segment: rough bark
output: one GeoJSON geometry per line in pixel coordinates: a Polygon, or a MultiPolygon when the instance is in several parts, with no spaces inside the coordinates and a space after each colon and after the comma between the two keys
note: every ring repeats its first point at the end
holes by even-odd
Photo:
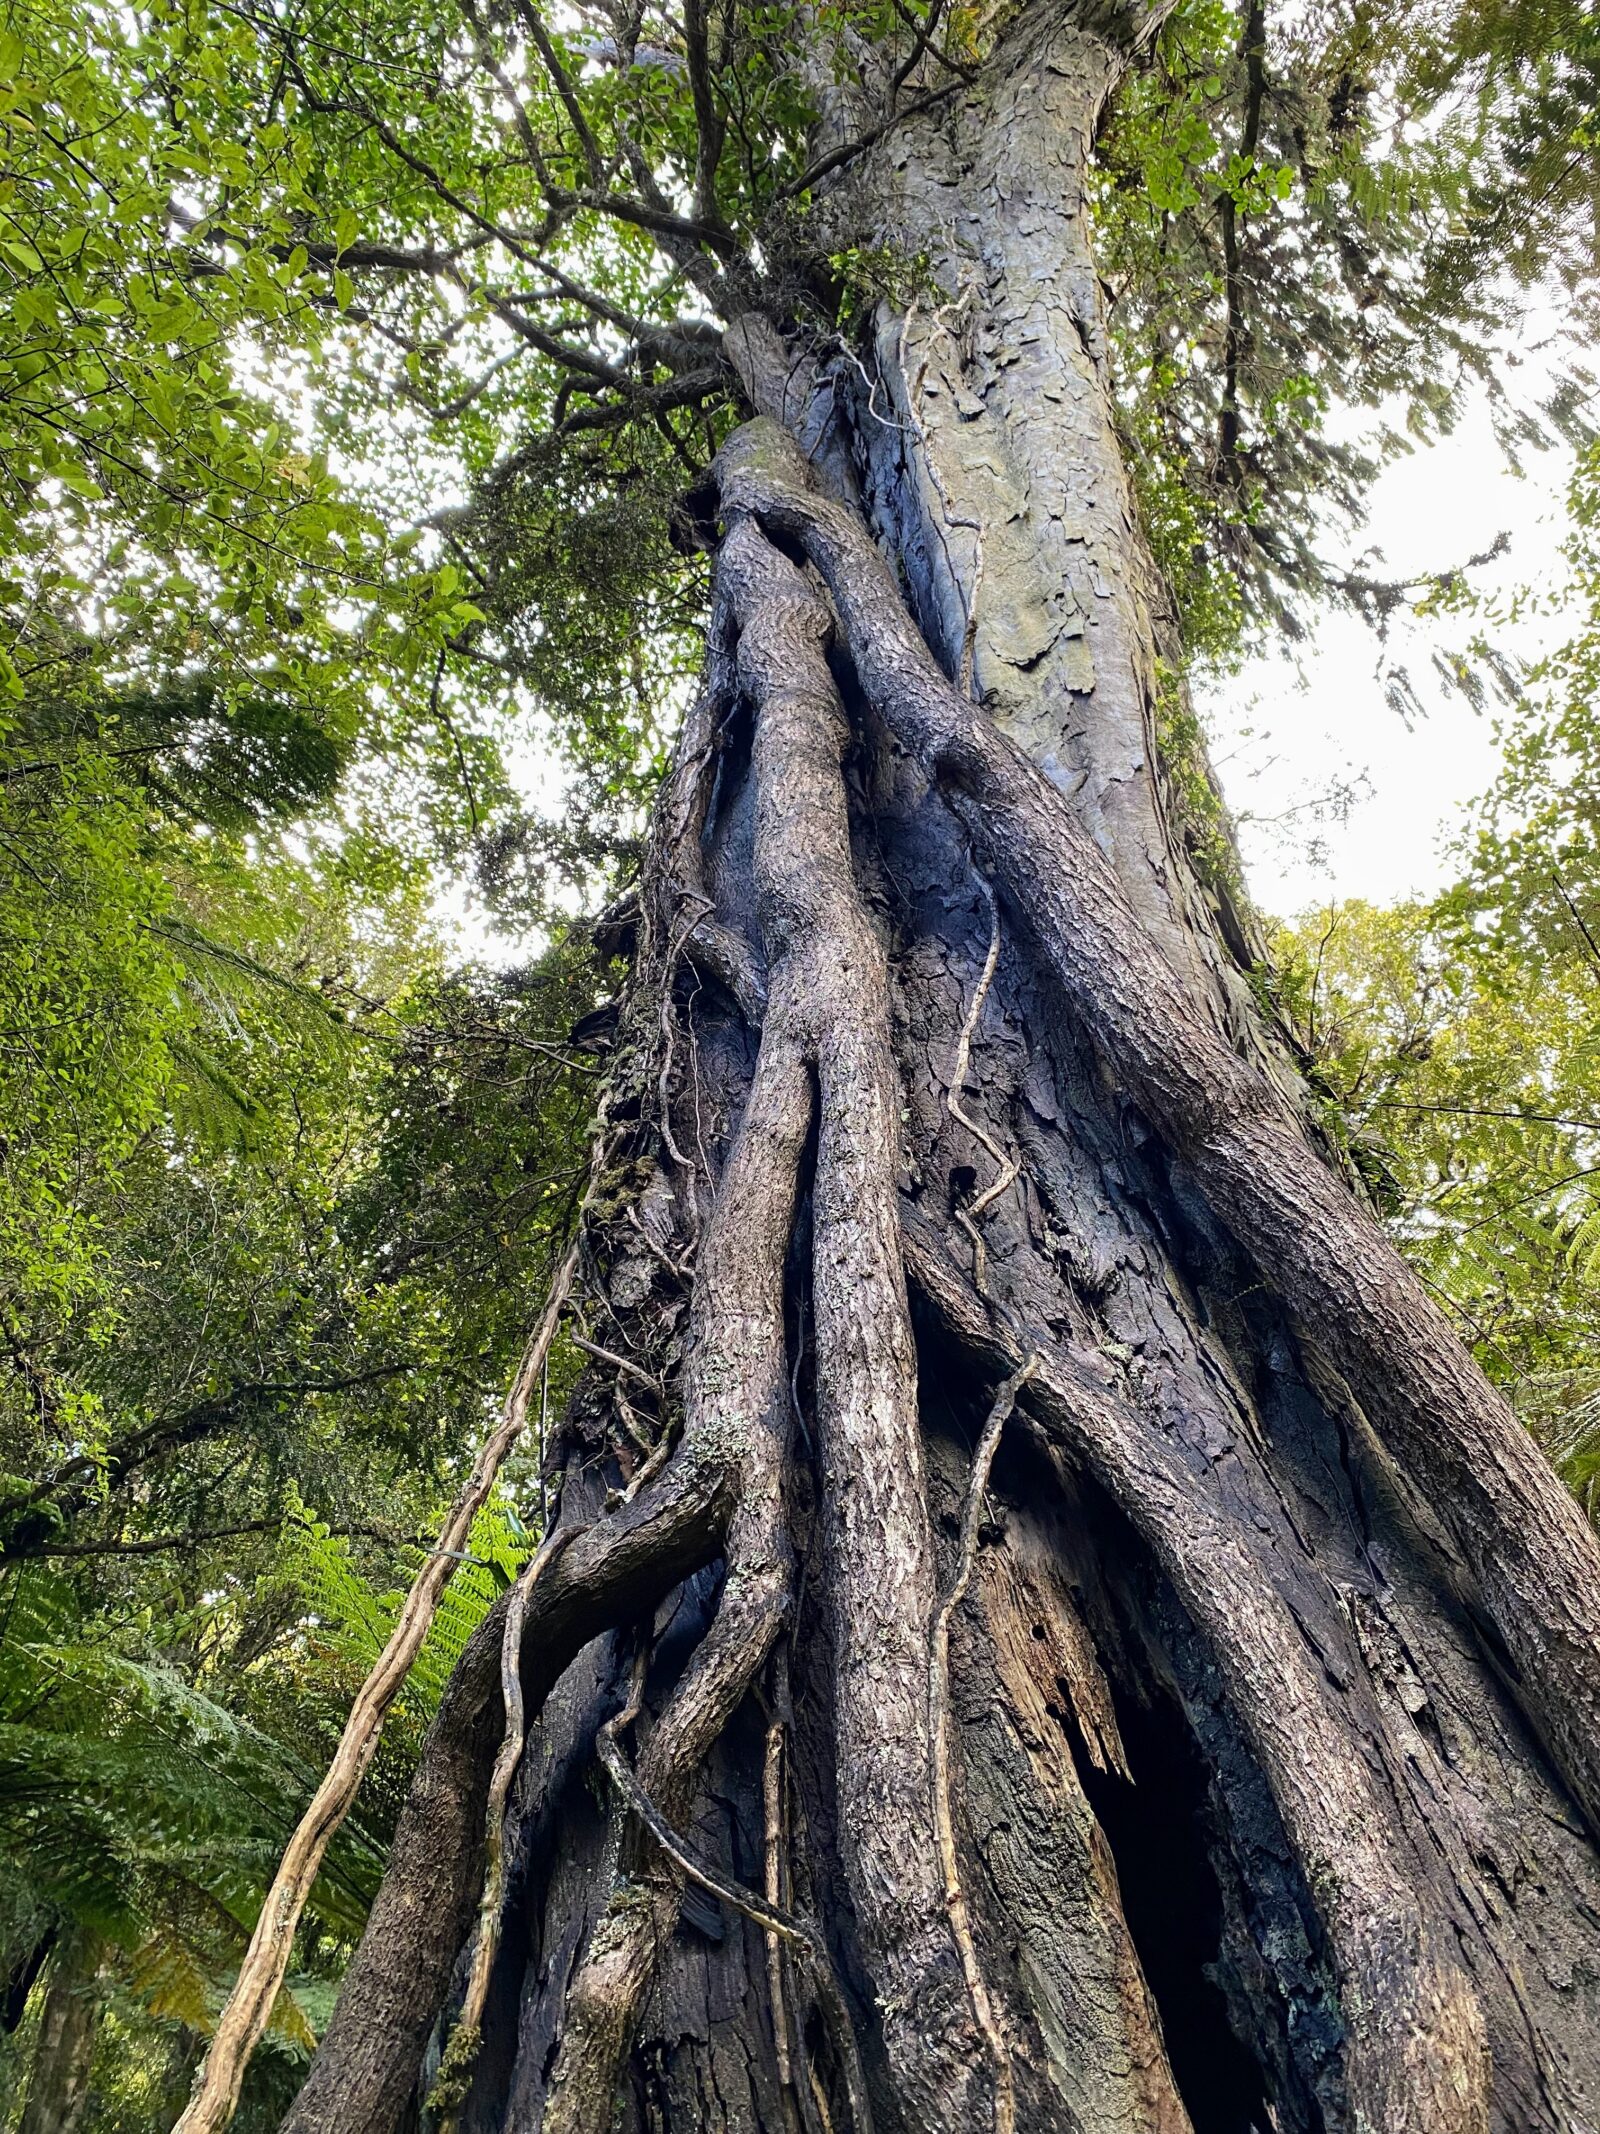
{"type": "Polygon", "coordinates": [[[24,2105],[18,2124],[18,2134],[77,2134],[90,2096],[90,2077],[104,2009],[95,1948],[79,1939],[58,1952],[46,1987],[24,2105]]]}
{"type": "MultiPolygon", "coordinates": [[[[634,963],[609,1078],[619,1152],[587,1220],[581,1308],[595,1363],[554,1448],[558,1532],[582,1527],[529,1593],[520,1682],[531,1727],[505,1825],[505,1892],[487,2001],[453,2110],[460,2129],[1039,2129],[1071,2134],[1575,2134],[1600,2122],[1600,1550],[1540,1457],[1306,1129],[1291,1068],[1244,980],[1251,941],[1226,884],[1201,879],[1158,759],[1165,618],[1118,450],[1082,183],[1097,114],[1138,23],[1083,8],[1025,12],[970,89],[886,137],[829,203],[835,233],[925,257],[929,288],[878,321],[860,367],[753,316],[730,324],[726,352],[758,417],[731,437],[698,510],[718,545],[707,676],[660,803],[637,903],[610,923],[634,963]]],[[[466,1977],[490,1769],[501,1738],[498,1622],[466,1658],[430,1740],[378,1907],[289,2128],[391,2134],[427,2092],[466,1977]]]]}

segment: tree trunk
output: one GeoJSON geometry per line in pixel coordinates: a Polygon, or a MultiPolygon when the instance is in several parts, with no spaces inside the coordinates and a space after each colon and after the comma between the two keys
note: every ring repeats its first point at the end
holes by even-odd
{"type": "Polygon", "coordinates": [[[88,2101],[90,2079],[103,2008],[103,1995],[95,1962],[80,1940],[60,1950],[52,1967],[41,2013],[25,2102],[17,2134],[77,2134],[88,2101]]]}
{"type": "Polygon", "coordinates": [[[499,1613],[469,1651],[436,1724],[368,1932],[288,2130],[392,2134],[431,2092],[431,2124],[468,2130],[1000,2130],[1577,2134],[1600,2124],[1600,1562],[1591,1531],[1301,1121],[1292,1066],[1245,982],[1253,944],[1225,876],[1203,880],[1159,745],[1175,648],[1118,449],[1083,182],[1099,108],[1128,54],[1120,13],[1023,16],[969,91],[890,134],[828,201],[828,239],[909,262],[859,364],[748,317],[725,340],[756,417],[725,446],[700,515],[719,543],[706,681],[658,808],[644,880],[609,938],[633,957],[606,1100],[611,1169],[588,1211],[583,1334],[601,1351],[554,1448],[563,1547],[527,1594],[520,1662],[531,1733],[509,1801],[505,1884],[482,2018],[452,2035],[483,1866],[485,1801],[502,1730],[499,1613]]]}

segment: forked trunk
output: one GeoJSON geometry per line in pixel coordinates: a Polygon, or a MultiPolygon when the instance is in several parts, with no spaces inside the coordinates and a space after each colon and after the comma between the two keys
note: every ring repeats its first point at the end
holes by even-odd
{"type": "Polygon", "coordinates": [[[968,93],[896,131],[828,206],[831,236],[911,263],[862,366],[746,318],[726,338],[757,419],[726,445],[701,517],[720,543],[706,682],[658,810],[645,877],[610,938],[633,957],[602,1125],[609,1167],[588,1208],[582,1336],[600,1353],[557,1447],[559,1537],[514,1612],[529,1736],[510,1795],[504,1896],[477,1930],[488,1997],[458,2026],[502,1713],[500,1612],[467,1655],[436,1725],[369,1930],[289,2129],[392,2134],[427,2096],[433,2123],[467,2130],[1020,2130],[1576,2134],[1600,2121],[1600,1562],[1590,1530],[1301,1123],[1291,1065],[1252,1004],[1245,921],[1191,862],[1157,748],[1173,651],[1118,450],[1083,189],[1095,118],[1125,54],[1117,15],[1062,25],[1018,29],[968,93]]]}

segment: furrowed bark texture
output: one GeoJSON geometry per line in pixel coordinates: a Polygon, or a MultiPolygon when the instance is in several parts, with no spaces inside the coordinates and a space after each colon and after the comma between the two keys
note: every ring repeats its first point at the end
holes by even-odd
{"type": "Polygon", "coordinates": [[[706,678],[659,805],[639,892],[604,923],[632,965],[608,1070],[612,1169],[591,1197],[576,1306],[594,1361],[551,1453],[563,1544],[528,1592],[520,1677],[528,1734],[504,1824],[504,1894],[481,2022],[447,2048],[471,1966],[490,1772],[503,1737],[498,1613],[465,1658],[433,1730],[372,1921],[295,2112],[293,2134],[399,2134],[431,2091],[461,2134],[1044,2130],[1056,2134],[1595,2134],[1600,2104],[1600,1551],[1535,1449],[1307,1130],[1289,1056],[1251,1004],[1249,926],[1225,883],[1205,879],[1160,761],[1165,611],[1119,457],[1083,188],[1096,116],[1140,26],[1116,8],[1025,11],[971,85],[886,135],[824,201],[831,238],[928,261],[926,290],[879,315],[859,365],[753,315],[729,323],[725,353],[756,416],[727,442],[699,510],[718,541],[706,678]]]}
{"type": "Polygon", "coordinates": [[[44,1997],[24,2104],[18,2124],[19,2134],[77,2134],[90,2098],[90,2077],[104,2009],[104,1986],[97,1973],[97,1950],[86,1941],[68,1945],[57,1954],[44,1997]]]}

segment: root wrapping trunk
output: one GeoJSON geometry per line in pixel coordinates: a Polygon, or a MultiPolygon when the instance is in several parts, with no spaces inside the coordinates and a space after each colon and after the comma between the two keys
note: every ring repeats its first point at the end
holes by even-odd
{"type": "Polygon", "coordinates": [[[593,1363],[552,1450],[555,1548],[519,1602],[524,1746],[506,1797],[500,1887],[480,1921],[485,1809],[504,1736],[499,1610],[467,1652],[431,1733],[381,1896],[288,2129],[301,2134],[400,2134],[430,2092],[461,2134],[1057,2130],[1064,2134],[1591,2134],[1600,2124],[1600,1560],[1592,1531],[1306,1126],[1291,1061],[1251,1003],[1247,921],[1189,862],[1154,744],[1161,601],[1118,458],[1081,180],[1097,108],[1126,53],[1117,18],[1015,37],[962,99],[894,133],[830,208],[855,232],[931,258],[941,293],[878,315],[872,376],[751,316],[725,337],[753,417],[726,442],[698,511],[717,547],[706,677],[660,800],[638,895],[606,922],[632,966],[608,1078],[613,1170],[591,1197],[577,1295],[593,1363]]]}

